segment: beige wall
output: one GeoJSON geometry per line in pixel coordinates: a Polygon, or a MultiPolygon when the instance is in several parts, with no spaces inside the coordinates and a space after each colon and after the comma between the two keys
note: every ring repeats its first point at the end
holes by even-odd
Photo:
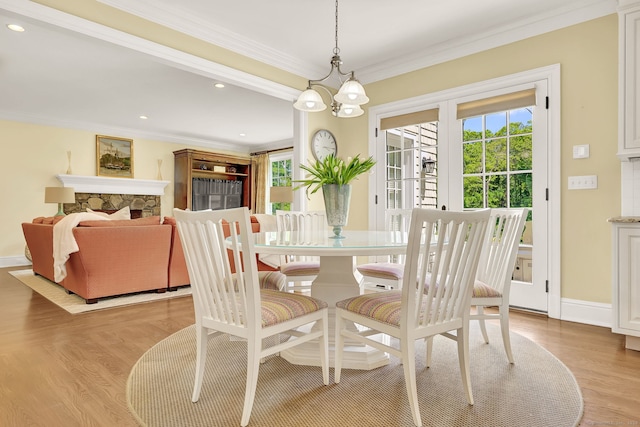
{"type": "MultiPolygon", "coordinates": [[[[57,211],[57,204],[44,204],[44,188],[48,186],[62,186],[55,175],[66,173],[68,165],[67,151],[71,151],[71,166],[73,175],[96,176],[96,132],[66,129],[8,121],[0,121],[0,134],[2,138],[3,156],[0,157],[0,173],[4,183],[0,190],[0,197],[3,201],[2,214],[3,219],[0,223],[0,257],[18,256],[24,253],[24,239],[21,228],[21,223],[30,221],[37,216],[53,216],[57,211]]],[[[134,178],[153,180],[157,178],[158,166],[158,158],[163,160],[161,169],[163,180],[171,181],[161,199],[162,215],[170,215],[173,207],[173,151],[186,147],[181,145],[134,138],[134,178]]],[[[125,134],[112,136],[129,137],[125,134]]]]}
{"type": "MultiPolygon", "coordinates": [[[[620,214],[620,164],[616,157],[617,143],[617,15],[602,18],[424,69],[366,86],[366,90],[372,101],[370,105],[377,105],[558,63],[561,67],[561,240],[561,297],[604,303],[611,303],[611,230],[606,218],[620,214]],[[575,175],[598,175],[598,190],[567,191],[567,177],[575,175]],[[572,160],[572,145],[590,144],[590,159],[572,160]]],[[[366,123],[358,122],[359,129],[352,132],[358,135],[367,133],[366,123]]],[[[360,148],[366,150],[366,141],[360,140],[360,148]]]]}
{"type": "MultiPolygon", "coordinates": [[[[562,86],[561,195],[562,297],[604,303],[610,303],[611,261],[610,228],[605,219],[620,213],[620,165],[615,156],[617,135],[617,16],[613,15],[581,24],[365,86],[371,101],[368,107],[557,63],[561,64],[562,86]],[[567,176],[597,174],[599,186],[597,190],[567,191],[567,176]],[[584,160],[572,160],[570,151],[575,144],[590,144],[591,158],[584,160]]],[[[4,146],[10,146],[10,156],[4,156],[2,171],[6,181],[17,183],[16,189],[3,187],[2,201],[21,200],[20,212],[10,207],[2,209],[9,221],[2,221],[3,241],[0,256],[19,255],[24,247],[18,223],[44,212],[55,213],[55,208],[41,203],[44,186],[57,183],[53,175],[66,170],[66,150],[73,150],[74,173],[95,174],[93,133],[1,122],[4,146]]],[[[130,16],[92,0],[37,0],[51,6],[289,86],[304,90],[306,78],[299,77],[130,16]]],[[[340,155],[344,157],[368,152],[367,114],[361,118],[344,120],[317,116],[309,118],[309,134],[322,127],[330,129],[338,139],[340,155]]],[[[154,179],[156,172],[156,161],[162,152],[167,180],[172,178],[172,152],[177,146],[160,143],[151,149],[151,141],[136,141],[135,177],[154,179]]],[[[355,185],[349,228],[367,226],[367,177],[362,177],[355,185]]],[[[169,206],[172,189],[167,187],[163,211],[169,206]]],[[[315,198],[309,206],[321,206],[315,198]]]]}

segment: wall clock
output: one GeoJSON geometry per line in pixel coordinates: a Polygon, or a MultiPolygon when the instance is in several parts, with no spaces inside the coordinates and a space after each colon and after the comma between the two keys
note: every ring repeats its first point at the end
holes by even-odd
{"type": "Polygon", "coordinates": [[[330,154],[337,155],[337,143],[335,138],[333,134],[329,131],[325,129],[321,129],[316,132],[313,136],[311,140],[311,150],[313,155],[317,160],[321,162],[330,154]]]}

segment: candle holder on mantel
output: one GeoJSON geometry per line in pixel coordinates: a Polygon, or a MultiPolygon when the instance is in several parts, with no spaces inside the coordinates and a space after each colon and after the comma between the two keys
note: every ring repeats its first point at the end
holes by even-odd
{"type": "Polygon", "coordinates": [[[162,180],[161,168],[163,160],[161,159],[157,159],[158,165],[157,180],[162,180]]]}
{"type": "Polygon", "coordinates": [[[71,161],[71,153],[73,153],[69,150],[70,151],[67,151],[68,164],[68,168],[66,172],[67,175],[71,175],[72,174],[71,161]]]}

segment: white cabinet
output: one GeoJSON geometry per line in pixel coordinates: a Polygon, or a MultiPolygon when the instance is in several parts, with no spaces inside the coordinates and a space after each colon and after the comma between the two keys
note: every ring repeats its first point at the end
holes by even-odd
{"type": "Polygon", "coordinates": [[[612,295],[614,319],[612,328],[613,332],[626,335],[626,347],[636,350],[640,350],[640,315],[640,222],[613,222],[613,261],[612,270],[613,274],[612,295]]]}
{"type": "Polygon", "coordinates": [[[640,1],[619,0],[620,6],[618,10],[619,22],[619,131],[618,157],[622,160],[627,160],[640,157],[640,1]]]}

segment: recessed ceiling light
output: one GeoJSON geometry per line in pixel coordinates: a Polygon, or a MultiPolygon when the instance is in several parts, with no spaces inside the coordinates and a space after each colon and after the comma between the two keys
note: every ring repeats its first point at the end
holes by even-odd
{"type": "Polygon", "coordinates": [[[140,115],[139,118],[144,120],[148,119],[148,117],[144,115],[140,115]]]}
{"type": "Polygon", "coordinates": [[[244,137],[247,135],[244,133],[240,133],[239,136],[244,137]]]}
{"type": "Polygon", "coordinates": [[[223,88],[226,86],[222,83],[216,83],[215,82],[214,87],[219,88],[223,88]]]}
{"type": "Polygon", "coordinates": [[[25,30],[23,27],[17,24],[8,24],[7,27],[8,28],[13,31],[18,32],[24,32],[25,30]]]}

